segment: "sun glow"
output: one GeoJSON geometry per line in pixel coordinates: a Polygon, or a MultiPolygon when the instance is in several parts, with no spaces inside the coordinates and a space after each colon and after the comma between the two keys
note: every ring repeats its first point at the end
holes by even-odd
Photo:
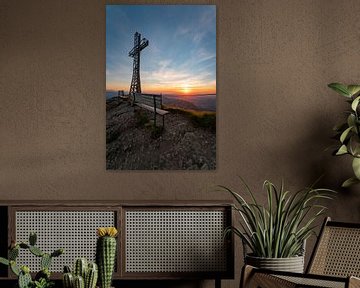
{"type": "Polygon", "coordinates": [[[181,91],[183,94],[187,94],[191,92],[191,88],[189,84],[185,83],[187,84],[183,84],[181,90],[181,91]]]}

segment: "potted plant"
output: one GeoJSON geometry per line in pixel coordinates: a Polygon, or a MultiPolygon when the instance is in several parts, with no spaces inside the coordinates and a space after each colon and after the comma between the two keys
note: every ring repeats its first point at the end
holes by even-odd
{"type": "Polygon", "coordinates": [[[265,206],[259,203],[250,189],[242,179],[246,190],[252,201],[247,201],[238,193],[224,186],[219,187],[230,193],[236,201],[233,207],[240,217],[239,227],[232,226],[226,229],[225,234],[232,232],[242,240],[244,247],[249,248],[244,250],[245,263],[253,266],[272,270],[296,272],[302,273],[304,268],[304,250],[305,242],[314,231],[316,226],[315,221],[318,217],[324,213],[326,207],[317,203],[320,199],[331,199],[331,195],[334,191],[327,189],[323,189],[305,188],[295,193],[285,190],[282,182],[280,189],[267,180],[263,183],[267,196],[267,202],[265,206]],[[246,250],[250,250],[250,253],[246,254],[246,250]]]}
{"type": "Polygon", "coordinates": [[[336,149],[333,154],[338,156],[343,155],[350,155],[352,158],[352,166],[354,174],[354,177],[352,177],[343,182],[342,186],[345,187],[360,183],[360,110],[359,106],[360,96],[360,85],[346,85],[339,83],[332,83],[327,86],[332,89],[342,96],[346,97],[347,101],[350,105],[350,110],[346,112],[347,116],[346,122],[342,123],[338,125],[333,128],[337,133],[336,138],[338,138],[340,143],[336,149]]]}

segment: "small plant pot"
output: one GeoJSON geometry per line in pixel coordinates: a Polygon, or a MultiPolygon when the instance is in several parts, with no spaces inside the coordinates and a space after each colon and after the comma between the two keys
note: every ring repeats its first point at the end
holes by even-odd
{"type": "Polygon", "coordinates": [[[269,258],[257,257],[249,255],[246,255],[245,260],[245,264],[253,266],[259,268],[272,270],[277,271],[295,272],[299,273],[303,273],[304,271],[304,256],[298,256],[286,258],[269,258]]]}

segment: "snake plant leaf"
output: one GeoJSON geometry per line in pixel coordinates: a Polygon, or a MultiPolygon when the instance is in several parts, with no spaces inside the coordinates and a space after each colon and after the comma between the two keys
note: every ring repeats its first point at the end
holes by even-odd
{"type": "Polygon", "coordinates": [[[354,173],[355,177],[360,180],[360,158],[354,157],[353,159],[352,166],[354,173]]]}
{"type": "Polygon", "coordinates": [[[329,85],[328,83],[328,87],[332,89],[338,93],[339,94],[348,98],[351,98],[351,95],[346,85],[339,83],[330,83],[329,85]]]}
{"type": "Polygon", "coordinates": [[[347,89],[351,96],[357,95],[360,91],[360,85],[349,85],[348,84],[347,89]]]}
{"type": "Polygon", "coordinates": [[[346,145],[342,145],[338,150],[335,155],[340,156],[338,155],[343,155],[348,153],[348,149],[347,149],[346,145]]]}
{"type": "Polygon", "coordinates": [[[346,139],[350,131],[352,130],[353,126],[348,127],[341,135],[340,138],[341,143],[345,143],[344,142],[346,139]]]}
{"type": "Polygon", "coordinates": [[[342,187],[347,188],[353,185],[358,184],[360,183],[360,180],[355,177],[353,177],[348,179],[342,183],[342,187]]]}
{"type": "Polygon", "coordinates": [[[357,108],[360,100],[360,96],[356,97],[353,101],[351,105],[352,110],[355,111],[356,111],[357,108]]]}

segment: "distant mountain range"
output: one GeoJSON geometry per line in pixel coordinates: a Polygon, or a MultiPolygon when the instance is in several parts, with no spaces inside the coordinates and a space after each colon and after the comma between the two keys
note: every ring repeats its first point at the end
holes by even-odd
{"type": "MultiPolygon", "coordinates": [[[[188,109],[202,111],[209,111],[216,112],[216,94],[207,94],[185,95],[163,94],[163,104],[169,106],[176,107],[184,109],[188,109]]],[[[106,91],[106,100],[118,96],[118,91],[106,91]]]]}

